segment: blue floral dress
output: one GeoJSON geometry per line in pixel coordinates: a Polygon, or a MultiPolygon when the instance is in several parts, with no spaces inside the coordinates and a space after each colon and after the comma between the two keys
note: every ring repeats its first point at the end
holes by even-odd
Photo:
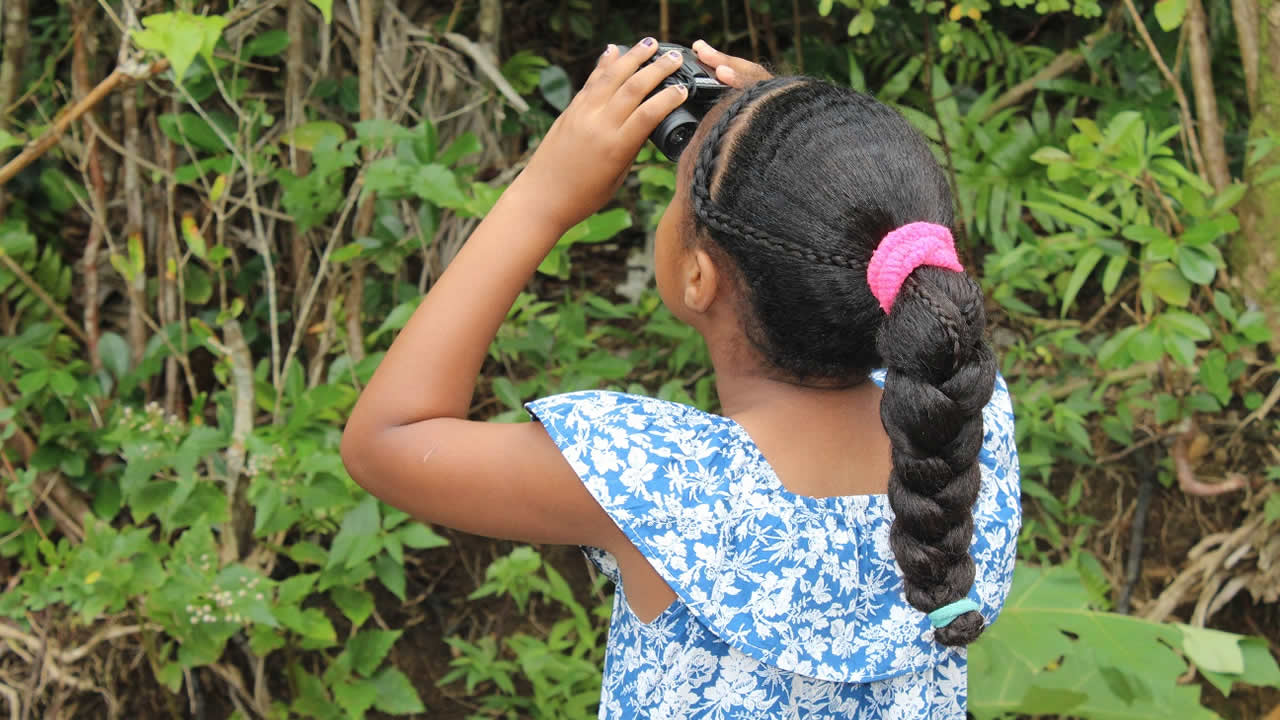
{"type": "MultiPolygon", "coordinates": [[[[613,557],[602,550],[586,548],[589,558],[617,583],[604,670],[599,718],[696,719],[965,718],[967,678],[966,651],[934,643],[928,618],[907,603],[888,539],[893,513],[884,494],[817,498],[789,493],[743,428],[733,420],[675,403],[615,392],[587,391],[549,397],[527,404],[594,497],[675,592],[678,599],[649,624],[632,613],[613,557]]],[[[1002,377],[984,414],[985,441],[980,456],[982,488],[974,509],[976,582],[969,594],[989,623],[994,621],[1010,588],[1021,516],[1018,468],[1010,397],[1002,377]]],[[[883,370],[871,376],[883,386],[883,370]]]]}

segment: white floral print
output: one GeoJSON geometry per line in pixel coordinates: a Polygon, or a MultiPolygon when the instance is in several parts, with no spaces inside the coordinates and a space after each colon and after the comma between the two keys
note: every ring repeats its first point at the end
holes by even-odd
{"type": "MultiPolygon", "coordinates": [[[[642,623],[629,608],[614,558],[600,549],[583,548],[592,561],[617,584],[605,663],[599,718],[703,719],[965,718],[967,686],[966,651],[935,644],[929,620],[905,601],[900,572],[887,542],[893,513],[884,494],[817,498],[789,493],[743,428],[733,420],[676,403],[622,393],[587,391],[548,397],[527,405],[597,501],[675,592],[678,599],[650,623],[642,623]]],[[[969,594],[989,623],[994,622],[1010,588],[1021,516],[1018,465],[1010,400],[1004,378],[998,378],[992,399],[984,411],[984,443],[980,456],[982,487],[974,511],[975,585],[969,594]]],[[[883,385],[884,371],[876,371],[871,380],[883,385]]]]}

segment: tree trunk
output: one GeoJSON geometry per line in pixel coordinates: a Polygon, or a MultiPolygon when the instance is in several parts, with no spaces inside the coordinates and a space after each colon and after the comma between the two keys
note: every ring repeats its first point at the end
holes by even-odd
{"type": "MultiPolygon", "coordinates": [[[[1275,228],[1280,227],[1280,179],[1274,178],[1264,184],[1256,181],[1266,173],[1280,166],[1280,147],[1273,147],[1268,153],[1246,167],[1245,178],[1250,187],[1239,208],[1242,229],[1232,249],[1231,258],[1235,274],[1247,299],[1265,312],[1271,331],[1271,347],[1280,353],[1280,236],[1276,235],[1275,228]]],[[[1258,0],[1256,35],[1258,43],[1257,95],[1249,130],[1249,141],[1258,143],[1280,139],[1280,0],[1258,0]]]]}

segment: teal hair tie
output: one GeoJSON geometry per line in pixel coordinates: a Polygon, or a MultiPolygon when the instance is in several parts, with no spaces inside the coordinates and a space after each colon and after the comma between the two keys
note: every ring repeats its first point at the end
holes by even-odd
{"type": "Polygon", "coordinates": [[[954,619],[967,612],[979,610],[978,604],[967,597],[941,607],[927,614],[934,628],[940,628],[949,625],[954,619]]]}

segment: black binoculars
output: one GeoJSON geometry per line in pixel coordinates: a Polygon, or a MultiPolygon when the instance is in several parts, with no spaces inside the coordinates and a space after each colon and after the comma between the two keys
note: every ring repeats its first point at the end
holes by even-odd
{"type": "MultiPolygon", "coordinates": [[[[667,158],[676,161],[691,139],[698,124],[710,108],[732,88],[716,80],[712,71],[701,63],[690,49],[680,45],[660,43],[657,51],[645,66],[672,50],[680,52],[683,58],[681,67],[667,77],[659,87],[655,89],[654,94],[674,85],[683,85],[689,92],[683,104],[664,118],[649,137],[667,158]]],[[[619,53],[628,52],[629,46],[619,45],[619,53]]]]}

